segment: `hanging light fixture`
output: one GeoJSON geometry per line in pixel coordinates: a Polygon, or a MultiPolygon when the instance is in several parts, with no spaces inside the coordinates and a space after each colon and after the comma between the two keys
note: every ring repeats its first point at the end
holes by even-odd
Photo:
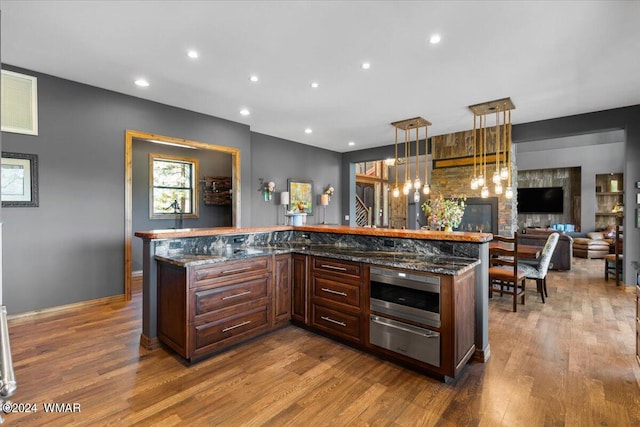
{"type": "Polygon", "coordinates": [[[399,197],[400,191],[399,193],[398,182],[398,129],[396,126],[395,131],[395,157],[394,162],[395,168],[394,166],[395,172],[395,179],[394,186],[392,194],[394,198],[395,198],[399,197]]]}
{"type": "Polygon", "coordinates": [[[472,190],[477,190],[479,184],[478,179],[476,168],[477,158],[476,159],[477,147],[477,131],[476,129],[477,115],[475,110],[473,110],[474,117],[473,130],[472,138],[473,150],[473,177],[470,185],[472,190]]]}
{"type": "Polygon", "coordinates": [[[426,124],[425,127],[425,162],[424,160],[425,166],[425,171],[423,189],[423,194],[428,195],[430,192],[430,187],[428,181],[428,156],[429,152],[428,145],[428,124],[426,124]]]}
{"type": "Polygon", "coordinates": [[[514,196],[511,184],[511,151],[512,147],[511,132],[511,112],[515,107],[510,98],[496,100],[474,105],[467,107],[474,113],[473,134],[474,172],[471,182],[471,189],[481,189],[481,197],[485,198],[489,196],[487,168],[487,116],[495,112],[495,170],[492,175],[492,181],[494,185],[494,193],[498,195],[502,194],[504,189],[505,198],[510,199],[514,196]],[[477,159],[479,159],[478,175],[476,176],[477,159]],[[479,129],[475,126],[479,116],[479,129]],[[501,183],[506,180],[506,189],[501,183]],[[502,112],[502,125],[499,121],[502,112]]]}
{"type": "MultiPolygon", "coordinates": [[[[396,141],[396,157],[395,162],[397,167],[398,164],[405,164],[405,182],[402,189],[402,193],[408,196],[413,188],[415,190],[413,195],[414,201],[419,202],[420,197],[419,190],[422,186],[424,194],[429,194],[428,173],[427,160],[428,155],[427,128],[432,123],[420,117],[390,123],[395,127],[396,141]],[[419,128],[425,127],[425,173],[424,186],[419,177],[419,128]],[[409,168],[411,152],[411,130],[415,128],[415,179],[411,181],[409,168]],[[398,129],[405,130],[404,149],[405,149],[404,158],[399,159],[397,147],[398,141],[398,129]]],[[[394,197],[398,197],[401,192],[397,183],[397,168],[396,170],[396,184],[393,193],[394,197]]]]}

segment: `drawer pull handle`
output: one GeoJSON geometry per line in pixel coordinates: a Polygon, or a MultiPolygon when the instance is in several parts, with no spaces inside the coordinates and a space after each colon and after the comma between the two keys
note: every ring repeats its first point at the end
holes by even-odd
{"type": "Polygon", "coordinates": [[[247,291],[228,296],[223,297],[222,300],[226,300],[231,299],[242,296],[247,295],[251,293],[251,291],[247,291]]]}
{"type": "Polygon", "coordinates": [[[322,291],[333,294],[345,297],[347,297],[347,293],[337,291],[327,288],[321,288],[322,291]]]}
{"type": "Polygon", "coordinates": [[[322,268],[326,268],[336,270],[343,271],[347,271],[347,268],[330,265],[322,264],[321,266],[322,268]]]}
{"type": "Polygon", "coordinates": [[[338,321],[326,316],[321,316],[321,319],[331,323],[336,324],[340,326],[345,327],[347,326],[346,323],[338,321]]]}
{"type": "Polygon", "coordinates": [[[230,274],[237,273],[245,271],[250,270],[250,267],[246,267],[242,268],[230,270],[223,271],[222,274],[230,274]]]}
{"type": "Polygon", "coordinates": [[[223,329],[222,332],[227,332],[234,329],[244,326],[251,323],[251,321],[245,321],[243,322],[233,326],[229,327],[223,329]]]}

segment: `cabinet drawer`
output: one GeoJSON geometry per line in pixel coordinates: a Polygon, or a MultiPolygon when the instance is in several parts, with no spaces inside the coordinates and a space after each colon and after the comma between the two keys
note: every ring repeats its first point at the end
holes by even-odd
{"type": "Polygon", "coordinates": [[[332,274],[341,274],[351,276],[358,278],[361,276],[361,264],[359,263],[333,259],[330,258],[314,257],[313,266],[314,271],[324,271],[329,272],[332,274]]]}
{"type": "Polygon", "coordinates": [[[232,261],[211,265],[196,267],[194,274],[194,282],[197,287],[212,279],[231,278],[242,275],[254,273],[258,274],[267,272],[268,268],[268,257],[260,257],[236,261],[232,261]]]}
{"type": "Polygon", "coordinates": [[[264,297],[268,296],[268,289],[269,277],[251,279],[233,284],[205,289],[200,289],[193,291],[194,309],[194,316],[198,316],[212,311],[264,297]]]}
{"type": "Polygon", "coordinates": [[[332,280],[321,276],[315,276],[312,278],[313,294],[314,298],[319,298],[325,300],[342,304],[358,309],[360,308],[360,287],[361,286],[332,280]]]}
{"type": "Polygon", "coordinates": [[[268,328],[269,324],[269,306],[265,304],[261,306],[252,308],[251,310],[242,312],[234,315],[193,327],[194,331],[194,347],[196,351],[211,344],[216,344],[220,345],[252,333],[256,332],[260,329],[268,328]]]}
{"type": "Polygon", "coordinates": [[[346,313],[328,308],[321,305],[312,304],[312,326],[336,336],[348,339],[352,341],[360,342],[361,338],[360,317],[355,315],[346,313]]]}

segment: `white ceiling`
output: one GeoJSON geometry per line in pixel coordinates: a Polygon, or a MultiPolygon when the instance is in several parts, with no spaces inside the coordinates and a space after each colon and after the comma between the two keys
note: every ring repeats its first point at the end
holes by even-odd
{"type": "Polygon", "coordinates": [[[512,119],[515,124],[624,106],[640,104],[640,1],[625,1],[251,1],[1,1],[1,62],[246,124],[254,131],[340,152],[393,144],[394,132],[390,122],[421,116],[432,122],[430,136],[471,128],[473,120],[468,105],[510,96],[516,106],[512,119]],[[427,41],[434,32],[442,36],[442,43],[433,46],[427,41]],[[186,56],[188,48],[199,50],[200,58],[194,61],[186,56]],[[132,84],[142,76],[151,84],[143,89],[132,84]],[[371,61],[371,69],[364,71],[360,66],[363,61],[371,61]],[[239,109],[250,108],[251,116],[240,116],[239,109]],[[261,78],[257,84],[248,80],[254,72],[261,78]],[[315,90],[309,86],[313,80],[321,85],[315,90]],[[309,136],[303,130],[308,127],[314,130],[309,136]]]}

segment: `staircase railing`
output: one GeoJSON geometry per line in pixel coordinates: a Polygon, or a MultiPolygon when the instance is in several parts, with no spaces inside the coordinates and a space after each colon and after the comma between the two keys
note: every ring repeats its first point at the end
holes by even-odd
{"type": "Polygon", "coordinates": [[[362,201],[360,197],[356,195],[356,224],[359,226],[371,226],[372,224],[371,212],[371,208],[366,206],[366,204],[362,201]]]}

